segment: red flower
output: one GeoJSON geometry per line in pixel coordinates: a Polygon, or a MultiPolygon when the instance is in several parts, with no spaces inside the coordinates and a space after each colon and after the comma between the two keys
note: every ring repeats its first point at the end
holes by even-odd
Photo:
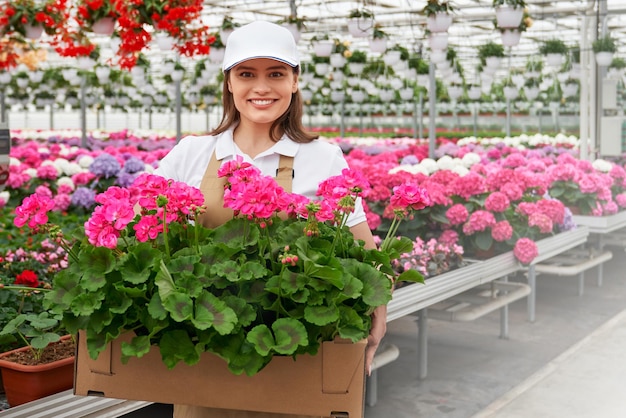
{"type": "Polygon", "coordinates": [[[30,270],[25,270],[16,276],[15,283],[17,285],[21,285],[35,288],[39,286],[39,282],[36,273],[30,270]]]}

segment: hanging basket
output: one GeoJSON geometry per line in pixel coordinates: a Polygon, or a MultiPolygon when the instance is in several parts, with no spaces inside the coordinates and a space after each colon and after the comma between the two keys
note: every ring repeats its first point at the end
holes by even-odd
{"type": "Polygon", "coordinates": [[[365,65],[364,63],[350,63],[349,66],[349,72],[355,75],[361,75],[363,72],[365,65]]]}
{"type": "Polygon", "coordinates": [[[427,27],[430,32],[446,32],[449,28],[452,22],[452,16],[445,12],[438,12],[433,15],[429,16],[427,22],[427,27]]]}
{"type": "Polygon", "coordinates": [[[44,28],[40,25],[34,25],[26,24],[24,25],[25,33],[25,37],[32,40],[36,40],[40,38],[42,36],[44,28]]]}
{"type": "Polygon", "coordinates": [[[485,58],[486,67],[490,68],[491,69],[496,69],[500,67],[502,61],[501,57],[494,56],[490,56],[485,58]]]}
{"type": "Polygon", "coordinates": [[[565,60],[565,56],[563,54],[555,53],[550,53],[546,54],[546,63],[552,67],[558,67],[562,66],[565,60]]]}
{"type": "Polygon", "coordinates": [[[436,32],[430,34],[428,39],[429,41],[429,45],[431,50],[445,50],[448,45],[448,32],[436,32]]]}
{"type": "Polygon", "coordinates": [[[383,38],[378,38],[374,39],[370,39],[369,41],[369,45],[371,52],[379,53],[383,53],[387,48],[387,39],[383,38]]]}
{"type": "Polygon", "coordinates": [[[312,45],[315,55],[322,57],[329,57],[331,54],[334,46],[334,42],[329,40],[319,40],[321,41],[316,41],[312,43],[312,45]]]}
{"type": "Polygon", "coordinates": [[[597,52],[595,55],[596,62],[598,66],[608,66],[611,64],[613,57],[614,53],[606,51],[600,51],[602,52],[597,52]]]}
{"type": "Polygon", "coordinates": [[[521,32],[516,29],[506,29],[501,32],[502,45],[506,47],[513,47],[518,45],[521,39],[521,32]]]}
{"type": "Polygon", "coordinates": [[[109,36],[113,34],[115,27],[115,20],[111,17],[105,17],[95,21],[92,25],[92,29],[93,33],[100,35],[104,35],[109,36]]]}
{"type": "Polygon", "coordinates": [[[289,30],[292,34],[296,43],[298,43],[301,38],[301,33],[299,29],[297,24],[293,23],[284,23],[283,26],[289,30]]]}
{"type": "Polygon", "coordinates": [[[506,99],[510,100],[514,100],[518,95],[518,90],[516,87],[508,86],[503,88],[503,92],[506,99]]]}
{"type": "Polygon", "coordinates": [[[354,37],[358,38],[362,38],[367,37],[371,35],[373,31],[373,20],[370,18],[352,18],[348,20],[348,30],[350,34],[354,37]]]}
{"type": "Polygon", "coordinates": [[[497,26],[500,28],[517,28],[521,23],[523,16],[524,10],[520,7],[516,8],[508,7],[498,7],[496,10],[496,16],[497,26]]]}

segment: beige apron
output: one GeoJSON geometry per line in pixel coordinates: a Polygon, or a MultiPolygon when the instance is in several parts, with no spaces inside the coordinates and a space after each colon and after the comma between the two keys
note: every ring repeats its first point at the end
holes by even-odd
{"type": "MultiPolygon", "coordinates": [[[[217,176],[217,172],[221,165],[221,161],[217,160],[214,152],[199,187],[205,197],[206,212],[198,218],[202,225],[209,228],[213,228],[226,222],[233,217],[233,210],[223,207],[224,188],[226,184],[226,178],[217,176]]],[[[174,411],[173,418],[311,418],[311,416],[278,414],[259,412],[231,410],[183,405],[174,405],[174,411]]],[[[286,192],[291,192],[293,173],[293,157],[280,155],[279,166],[276,177],[277,182],[286,192]]]]}

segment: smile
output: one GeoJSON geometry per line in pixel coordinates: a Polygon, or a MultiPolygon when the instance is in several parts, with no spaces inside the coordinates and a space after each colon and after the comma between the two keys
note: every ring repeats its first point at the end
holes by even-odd
{"type": "Polygon", "coordinates": [[[272,99],[251,99],[250,101],[252,104],[261,106],[266,105],[272,104],[275,101],[272,99]]]}

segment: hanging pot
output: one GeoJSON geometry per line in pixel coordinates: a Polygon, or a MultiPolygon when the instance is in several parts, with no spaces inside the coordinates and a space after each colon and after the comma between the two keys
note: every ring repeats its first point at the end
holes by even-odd
{"type": "Polygon", "coordinates": [[[365,65],[364,63],[350,63],[349,66],[350,73],[354,74],[355,75],[361,75],[363,72],[365,65]]]}
{"type": "Polygon", "coordinates": [[[373,20],[370,18],[352,18],[347,21],[348,29],[349,33],[354,37],[359,38],[370,36],[373,31],[373,20]]]}
{"type": "Polygon", "coordinates": [[[92,29],[93,33],[101,35],[105,35],[109,36],[113,34],[115,27],[115,20],[111,17],[105,17],[95,21],[92,25],[92,29]]]}
{"type": "Polygon", "coordinates": [[[220,64],[222,63],[224,55],[225,49],[223,48],[211,48],[208,57],[209,61],[213,63],[220,64]]]}
{"type": "Polygon", "coordinates": [[[322,57],[329,57],[331,54],[334,46],[334,42],[330,40],[320,40],[312,43],[312,45],[315,55],[322,57]]]}
{"type": "Polygon", "coordinates": [[[472,100],[476,100],[480,98],[482,93],[481,91],[481,87],[479,86],[473,86],[469,88],[467,93],[469,98],[472,100]]]}
{"type": "Polygon", "coordinates": [[[296,43],[301,39],[301,33],[299,29],[297,24],[293,23],[284,23],[283,26],[289,30],[292,34],[296,43]]]}
{"type": "Polygon", "coordinates": [[[455,101],[456,100],[462,95],[463,91],[462,87],[458,86],[451,86],[449,87],[448,88],[448,96],[449,96],[451,100],[455,101]]]}
{"type": "Polygon", "coordinates": [[[446,32],[449,28],[452,22],[452,16],[445,12],[438,12],[433,15],[429,16],[427,22],[427,27],[430,32],[446,32]]]}
{"type": "Polygon", "coordinates": [[[399,91],[399,92],[401,99],[407,101],[413,99],[414,95],[414,90],[411,88],[404,88],[399,91]]]}
{"type": "Polygon", "coordinates": [[[596,62],[598,66],[608,66],[611,64],[613,57],[614,53],[606,51],[600,51],[602,52],[597,52],[595,55],[596,62]]]}
{"type": "Polygon", "coordinates": [[[521,23],[523,16],[524,11],[522,7],[514,8],[505,6],[496,8],[496,20],[498,28],[517,28],[521,23]]]}
{"type": "Polygon", "coordinates": [[[563,54],[555,53],[549,53],[547,54],[546,55],[546,63],[551,66],[554,67],[559,67],[563,64],[565,60],[565,56],[563,54]]]}
{"type": "Polygon", "coordinates": [[[369,42],[369,46],[371,51],[377,53],[382,53],[386,50],[387,46],[387,39],[383,38],[377,38],[375,39],[370,39],[369,42]]]}
{"type": "Polygon", "coordinates": [[[510,47],[517,46],[521,39],[521,32],[517,29],[504,29],[501,33],[502,45],[506,47],[510,47]]]}
{"type": "Polygon", "coordinates": [[[445,50],[448,45],[448,32],[436,32],[430,34],[428,39],[429,41],[429,45],[431,50],[445,50]]]}
{"type": "Polygon", "coordinates": [[[389,50],[384,53],[383,58],[384,63],[388,66],[393,66],[399,62],[401,58],[401,52],[397,50],[389,50]]]}
{"type": "Polygon", "coordinates": [[[514,100],[518,95],[518,89],[515,87],[509,86],[507,86],[503,88],[503,92],[506,99],[510,100],[514,100]]]}
{"type": "Polygon", "coordinates": [[[485,62],[487,67],[491,69],[496,69],[500,67],[502,61],[502,57],[491,56],[485,58],[485,62]]]}
{"type": "Polygon", "coordinates": [[[359,90],[355,90],[351,92],[351,97],[353,102],[358,103],[362,103],[365,99],[365,94],[363,91],[359,90]]]}
{"type": "Polygon", "coordinates": [[[25,24],[24,26],[26,39],[27,38],[32,40],[36,40],[38,39],[42,36],[43,32],[43,26],[39,25],[37,25],[25,24]]]}
{"type": "Polygon", "coordinates": [[[339,68],[343,67],[346,61],[344,57],[341,53],[334,53],[330,55],[330,62],[331,66],[335,68],[339,68]]]}

